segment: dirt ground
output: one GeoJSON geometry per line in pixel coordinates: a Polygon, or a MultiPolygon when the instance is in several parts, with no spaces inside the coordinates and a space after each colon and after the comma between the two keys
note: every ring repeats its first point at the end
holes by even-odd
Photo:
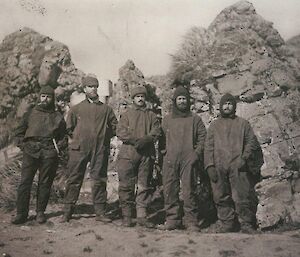
{"type": "Polygon", "coordinates": [[[138,257],[147,256],[151,257],[168,256],[186,256],[225,257],[237,256],[254,257],[260,256],[267,257],[296,257],[300,256],[300,230],[295,230],[287,232],[272,232],[257,233],[253,235],[238,233],[218,234],[190,232],[180,230],[174,231],[163,231],[155,229],[148,229],[139,227],[129,228],[125,228],[121,226],[121,220],[116,220],[111,224],[105,224],[95,221],[93,212],[77,214],[69,223],[59,223],[61,215],[61,206],[58,204],[48,206],[47,212],[48,220],[46,224],[40,225],[33,219],[35,213],[30,211],[30,220],[23,225],[11,225],[10,222],[13,213],[8,213],[0,212],[0,252],[1,256],[22,257],[26,256],[35,257],[45,256],[66,257],[80,257],[85,256],[96,257],[138,257]]]}

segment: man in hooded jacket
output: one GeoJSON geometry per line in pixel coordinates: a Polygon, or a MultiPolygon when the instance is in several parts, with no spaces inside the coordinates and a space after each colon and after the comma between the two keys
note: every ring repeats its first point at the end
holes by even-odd
{"type": "Polygon", "coordinates": [[[218,219],[222,222],[217,232],[222,233],[236,231],[239,224],[243,232],[251,232],[255,223],[255,208],[253,208],[253,197],[254,193],[253,186],[251,182],[251,174],[248,165],[253,152],[256,151],[258,142],[256,137],[249,122],[235,115],[236,109],[236,99],[230,94],[224,94],[220,101],[220,117],[213,121],[209,128],[205,144],[205,168],[210,178],[213,192],[213,196],[216,206],[218,214],[218,219]],[[239,222],[237,225],[237,218],[239,222]]]}
{"type": "Polygon", "coordinates": [[[166,216],[166,221],[164,227],[168,231],[182,227],[182,218],[180,214],[180,203],[179,199],[180,183],[182,191],[184,215],[184,225],[189,230],[198,230],[197,223],[198,207],[196,193],[196,188],[200,164],[203,160],[204,143],[206,134],[206,129],[200,117],[190,111],[190,95],[187,89],[182,86],[178,86],[175,91],[173,97],[173,106],[172,113],[166,116],[162,122],[163,135],[162,146],[164,155],[163,166],[163,180],[164,196],[166,216]]]}
{"type": "Polygon", "coordinates": [[[17,144],[23,151],[23,160],[21,172],[21,181],[17,193],[17,215],[12,221],[13,224],[21,224],[26,222],[29,210],[30,193],[35,173],[39,170],[37,194],[36,219],[40,224],[46,222],[46,217],[44,213],[49,199],[51,187],[58,167],[58,146],[67,146],[65,142],[66,126],[63,116],[57,111],[55,111],[54,100],[55,95],[53,87],[47,86],[43,86],[40,91],[39,101],[37,105],[24,114],[19,126],[16,128],[15,133],[17,144]]]}
{"type": "Polygon", "coordinates": [[[92,182],[92,199],[96,214],[96,221],[111,222],[111,219],[106,214],[107,190],[106,192],[107,180],[107,175],[108,161],[110,150],[110,140],[115,135],[117,122],[113,109],[100,101],[97,93],[97,89],[99,85],[97,78],[91,76],[87,76],[82,79],[82,85],[87,98],[71,108],[67,117],[67,130],[70,140],[69,148],[68,175],[64,200],[65,204],[63,217],[61,221],[66,223],[70,220],[74,210],[75,205],[78,199],[80,191],[83,181],[88,162],[89,163],[90,175],[92,182]]]}
{"type": "Polygon", "coordinates": [[[147,92],[145,86],[139,85],[132,89],[131,94],[133,101],[132,107],[126,109],[121,116],[117,129],[117,137],[123,142],[118,156],[117,167],[119,178],[119,196],[123,217],[123,225],[130,227],[134,225],[132,220],[135,202],[136,206],[137,223],[142,226],[153,227],[152,223],[147,220],[147,209],[151,199],[152,193],[151,183],[155,153],[154,143],[158,138],[160,134],[160,125],[156,115],[150,110],[146,108],[146,102],[147,92]],[[135,196],[135,187],[137,185],[136,199],[135,196]]]}

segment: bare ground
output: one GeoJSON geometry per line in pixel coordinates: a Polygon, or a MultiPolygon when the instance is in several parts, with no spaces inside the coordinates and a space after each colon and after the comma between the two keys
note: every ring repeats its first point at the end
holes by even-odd
{"type": "MultiPolygon", "coordinates": [[[[41,225],[37,224],[33,218],[23,225],[10,225],[11,213],[0,212],[0,253],[2,256],[21,257],[27,256],[36,257],[44,256],[67,257],[79,257],[83,256],[98,257],[136,257],[147,256],[151,257],[168,256],[184,256],[227,257],[236,256],[255,257],[259,256],[268,257],[296,257],[300,256],[300,229],[287,232],[274,233],[268,232],[263,233],[259,232],[253,235],[238,233],[218,234],[190,232],[180,230],[174,231],[162,231],[155,229],[147,229],[139,227],[129,228],[125,228],[120,225],[121,220],[117,220],[112,223],[107,225],[95,221],[93,214],[78,214],[68,223],[59,223],[61,212],[61,205],[50,205],[47,212],[48,220],[46,224],[41,225]]],[[[34,215],[34,212],[29,213],[34,215]]]]}

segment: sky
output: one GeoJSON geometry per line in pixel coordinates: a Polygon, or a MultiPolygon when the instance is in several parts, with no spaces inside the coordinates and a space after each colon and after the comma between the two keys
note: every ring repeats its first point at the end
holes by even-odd
{"type": "MultiPolygon", "coordinates": [[[[68,46],[75,66],[86,73],[95,73],[99,79],[110,79],[114,81],[118,80],[118,70],[128,59],[132,59],[138,68],[147,76],[165,74],[169,69],[171,60],[170,54],[175,53],[179,47],[187,30],[193,26],[207,27],[223,9],[237,2],[237,0],[0,0],[0,42],[7,35],[23,27],[30,27],[36,31],[68,46]]],[[[267,20],[273,22],[274,26],[285,40],[300,34],[300,0],[251,0],[257,12],[267,20]]]]}

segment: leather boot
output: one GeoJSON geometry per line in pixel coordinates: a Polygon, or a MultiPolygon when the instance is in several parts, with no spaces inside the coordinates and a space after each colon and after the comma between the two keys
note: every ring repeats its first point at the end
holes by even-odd
{"type": "Polygon", "coordinates": [[[17,214],[16,217],[14,217],[11,221],[11,223],[16,225],[19,224],[24,224],[27,220],[27,216],[29,215],[21,214],[17,214]]]}
{"type": "Polygon", "coordinates": [[[195,224],[186,224],[185,227],[187,231],[194,232],[199,232],[200,230],[200,228],[195,224]]]}
{"type": "Polygon", "coordinates": [[[46,222],[47,220],[45,215],[44,212],[37,212],[36,219],[36,221],[40,224],[42,224],[46,222]]]}
{"type": "Polygon", "coordinates": [[[75,206],[72,204],[65,204],[64,208],[63,212],[64,210],[64,213],[60,221],[62,223],[69,222],[72,217],[72,215],[74,211],[75,206]]]}
{"type": "Polygon", "coordinates": [[[138,217],[137,219],[137,223],[140,227],[141,226],[148,228],[153,228],[156,226],[145,217],[138,217]]]}
{"type": "Polygon", "coordinates": [[[96,218],[95,219],[96,221],[100,221],[104,223],[111,223],[112,221],[112,219],[104,214],[96,214],[96,218]]]}
{"type": "Polygon", "coordinates": [[[122,222],[122,226],[127,227],[132,227],[136,224],[134,224],[131,217],[129,217],[125,216],[124,218],[123,216],[122,222]]]}
{"type": "Polygon", "coordinates": [[[256,231],[252,224],[246,223],[242,223],[241,226],[241,232],[243,233],[252,234],[256,232],[256,231]]]}
{"type": "Polygon", "coordinates": [[[182,223],[183,222],[179,220],[173,221],[173,220],[171,221],[166,221],[163,225],[159,225],[158,228],[160,230],[166,230],[170,231],[172,230],[181,229],[183,228],[182,223]]]}
{"type": "Polygon", "coordinates": [[[234,222],[225,223],[221,222],[220,226],[216,229],[215,233],[224,233],[237,232],[237,227],[234,223],[234,222]]]}
{"type": "Polygon", "coordinates": [[[106,215],[106,204],[94,204],[94,208],[95,210],[96,216],[95,220],[98,221],[105,223],[109,223],[113,221],[112,220],[109,216],[106,215]]]}

